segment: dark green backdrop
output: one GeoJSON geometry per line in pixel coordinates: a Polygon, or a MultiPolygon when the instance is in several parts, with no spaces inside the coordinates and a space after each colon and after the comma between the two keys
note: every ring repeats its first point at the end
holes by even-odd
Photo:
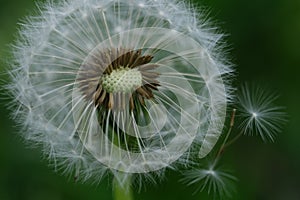
{"type": "MultiPolygon", "coordinates": [[[[278,103],[285,106],[289,116],[289,122],[274,144],[260,142],[260,138],[243,137],[235,144],[227,150],[222,162],[232,167],[239,180],[237,186],[237,192],[232,199],[251,200],[255,199],[270,200],[300,200],[300,116],[300,23],[300,0],[202,0],[194,3],[210,8],[212,17],[216,20],[224,31],[228,33],[227,39],[230,46],[229,55],[236,67],[238,76],[236,82],[251,81],[266,83],[279,92],[281,96],[278,103]]],[[[1,102],[0,109],[0,200],[67,200],[72,199],[107,200],[111,199],[111,187],[106,180],[98,186],[73,182],[72,178],[67,178],[53,172],[51,168],[47,166],[47,161],[41,159],[40,149],[31,149],[26,147],[17,133],[17,129],[14,125],[5,106],[1,102]]],[[[8,44],[12,42],[17,31],[19,20],[31,12],[34,8],[34,2],[30,0],[0,0],[0,54],[1,62],[0,69],[2,73],[6,66],[4,62],[9,54],[8,44]]],[[[167,179],[158,185],[149,185],[147,191],[135,195],[135,199],[148,200],[175,200],[212,199],[203,194],[192,195],[193,190],[178,182],[178,177],[176,173],[170,172],[166,174],[167,179]]],[[[5,81],[5,77],[1,76],[1,81],[5,81]]]]}

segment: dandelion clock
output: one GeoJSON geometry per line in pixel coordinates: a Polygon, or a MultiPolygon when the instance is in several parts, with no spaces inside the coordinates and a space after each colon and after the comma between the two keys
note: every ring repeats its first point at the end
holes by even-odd
{"type": "Polygon", "coordinates": [[[14,100],[14,117],[23,128],[22,133],[23,137],[34,145],[41,145],[43,152],[54,166],[82,181],[90,180],[98,183],[105,174],[113,174],[118,185],[122,187],[135,179],[148,178],[167,169],[177,170],[180,166],[187,168],[194,163],[194,158],[203,158],[212,150],[222,132],[226,115],[230,89],[226,79],[232,70],[222,54],[222,37],[215,28],[210,27],[204,17],[181,1],[171,0],[72,0],[56,3],[51,2],[38,6],[39,14],[26,20],[21,27],[18,41],[14,46],[14,62],[10,71],[12,81],[8,88],[14,100]]]}

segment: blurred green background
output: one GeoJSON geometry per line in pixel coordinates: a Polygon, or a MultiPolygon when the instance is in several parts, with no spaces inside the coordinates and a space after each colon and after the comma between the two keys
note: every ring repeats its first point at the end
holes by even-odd
{"type": "MultiPolygon", "coordinates": [[[[226,150],[222,162],[232,167],[239,180],[237,184],[237,191],[232,199],[243,200],[300,200],[300,194],[300,61],[300,0],[204,0],[195,2],[195,4],[209,8],[211,12],[211,16],[228,35],[227,40],[230,47],[228,55],[236,66],[238,74],[236,82],[251,81],[265,83],[281,94],[278,104],[285,106],[289,117],[289,122],[284,129],[283,133],[278,136],[275,143],[263,143],[259,138],[244,136],[235,144],[226,150]]],[[[9,113],[2,102],[0,108],[0,200],[70,200],[85,199],[94,200],[99,199],[108,200],[112,199],[111,186],[106,180],[99,185],[75,183],[72,178],[67,178],[54,172],[48,165],[47,161],[42,159],[40,150],[27,148],[17,133],[18,129],[9,117],[9,113]]],[[[1,61],[0,72],[5,71],[5,62],[9,54],[8,44],[13,41],[18,28],[17,23],[23,18],[34,10],[34,0],[0,0],[0,55],[1,61]]],[[[178,182],[179,176],[174,172],[168,172],[164,181],[160,184],[147,186],[147,190],[140,193],[135,193],[135,200],[180,200],[213,199],[205,194],[199,193],[192,195],[194,188],[189,188],[178,182]]],[[[2,77],[2,82],[6,79],[2,77]]]]}

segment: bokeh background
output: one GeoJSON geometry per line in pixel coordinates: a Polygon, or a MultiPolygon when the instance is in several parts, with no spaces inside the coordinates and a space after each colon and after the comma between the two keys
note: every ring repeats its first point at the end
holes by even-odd
{"type": "MultiPolygon", "coordinates": [[[[238,178],[237,190],[232,199],[241,200],[300,200],[300,60],[300,0],[206,0],[198,1],[194,0],[195,4],[209,8],[211,16],[224,31],[228,34],[227,39],[229,46],[228,56],[236,66],[237,76],[235,82],[236,84],[247,81],[267,84],[281,95],[278,104],[285,106],[290,119],[281,134],[277,138],[275,143],[264,143],[258,138],[245,136],[227,150],[223,157],[222,162],[231,167],[238,178]]],[[[6,100],[1,100],[0,109],[0,200],[74,200],[85,199],[94,200],[98,199],[107,200],[112,199],[111,190],[111,185],[105,180],[99,185],[75,183],[72,178],[67,178],[54,172],[48,165],[47,161],[42,159],[40,150],[26,147],[17,133],[18,129],[9,117],[9,112],[4,104],[6,100]]],[[[18,22],[35,9],[35,0],[0,0],[0,73],[4,71],[6,67],[5,63],[10,55],[8,44],[13,41],[18,29],[18,22]]],[[[186,200],[213,199],[204,193],[192,194],[195,188],[189,188],[178,182],[179,176],[174,172],[167,172],[165,180],[156,185],[149,185],[146,191],[134,194],[137,200],[186,200]]],[[[5,82],[7,77],[1,75],[1,82],[5,82]]]]}

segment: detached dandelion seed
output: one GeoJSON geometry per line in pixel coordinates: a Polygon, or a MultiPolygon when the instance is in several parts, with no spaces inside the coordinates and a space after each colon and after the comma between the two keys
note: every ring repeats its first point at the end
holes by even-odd
{"type": "Polygon", "coordinates": [[[108,172],[113,173],[121,184],[132,174],[148,176],[150,172],[160,172],[167,168],[176,169],[176,164],[189,165],[191,156],[204,157],[211,151],[221,134],[226,114],[227,102],[230,96],[226,79],[232,71],[230,66],[222,56],[222,36],[205,21],[200,18],[206,18],[181,2],[174,0],[155,1],[151,0],[71,0],[58,3],[52,2],[38,7],[41,15],[28,18],[22,26],[19,41],[15,43],[14,54],[15,59],[10,72],[12,82],[7,87],[14,101],[15,109],[13,115],[24,128],[22,134],[30,142],[41,145],[45,154],[56,168],[73,175],[79,180],[92,180],[98,182],[108,172]]]}
{"type": "Polygon", "coordinates": [[[252,113],[253,118],[256,118],[257,117],[257,113],[255,112],[252,113]]]}
{"type": "Polygon", "coordinates": [[[279,97],[275,94],[270,93],[259,87],[254,85],[244,84],[240,89],[238,96],[239,112],[239,117],[240,123],[239,128],[244,134],[253,135],[258,135],[265,141],[271,141],[273,142],[276,136],[281,130],[283,125],[286,121],[286,114],[283,108],[274,104],[277,99],[279,97]]]}
{"type": "Polygon", "coordinates": [[[200,191],[201,192],[206,191],[214,196],[214,198],[221,199],[225,198],[226,197],[231,197],[231,196],[235,189],[234,186],[237,181],[237,178],[232,175],[229,171],[220,166],[216,166],[216,164],[215,163],[211,164],[209,162],[205,164],[202,164],[195,169],[192,169],[184,173],[185,176],[181,181],[189,186],[194,186],[198,188],[194,191],[196,192],[200,191]]]}

